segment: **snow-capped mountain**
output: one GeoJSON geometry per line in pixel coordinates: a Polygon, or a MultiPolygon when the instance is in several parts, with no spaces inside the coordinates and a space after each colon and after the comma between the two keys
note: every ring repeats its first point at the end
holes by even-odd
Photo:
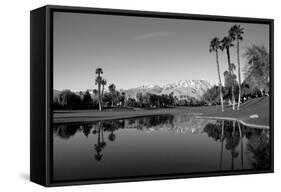
{"type": "Polygon", "coordinates": [[[140,92],[143,94],[147,93],[160,95],[163,94],[169,94],[173,92],[174,96],[175,96],[179,99],[182,99],[192,97],[198,100],[201,100],[202,95],[210,88],[212,87],[211,83],[205,80],[180,80],[180,81],[163,85],[164,86],[150,84],[152,85],[146,85],[134,88],[129,89],[124,91],[125,92],[127,97],[136,98],[136,94],[140,92]]]}
{"type": "Polygon", "coordinates": [[[203,80],[180,80],[180,81],[172,83],[167,84],[162,87],[165,88],[181,88],[185,87],[183,88],[192,87],[198,87],[207,88],[207,89],[211,87],[212,86],[209,81],[203,80]]]}
{"type": "MultiPolygon", "coordinates": [[[[196,99],[200,101],[203,95],[208,89],[212,87],[211,83],[205,80],[180,80],[180,81],[163,85],[162,86],[153,84],[145,85],[140,86],[135,88],[131,88],[126,90],[123,89],[118,91],[123,92],[125,92],[126,97],[129,98],[136,98],[137,93],[142,93],[143,95],[147,93],[159,95],[163,94],[167,94],[167,95],[171,93],[179,99],[185,99],[189,100],[191,97],[196,99]]],[[[55,90],[54,91],[54,97],[58,97],[58,96],[61,91],[55,90]]],[[[93,90],[88,90],[89,92],[92,96],[93,98],[93,90]]],[[[81,93],[79,92],[75,92],[75,94],[79,95],[81,93]]],[[[82,92],[85,93],[85,91],[82,92]]]]}

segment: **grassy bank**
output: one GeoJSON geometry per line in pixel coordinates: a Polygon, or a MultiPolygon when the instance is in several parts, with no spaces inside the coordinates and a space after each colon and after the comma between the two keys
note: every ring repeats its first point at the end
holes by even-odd
{"type": "Polygon", "coordinates": [[[113,109],[108,109],[103,111],[91,110],[60,110],[54,111],[53,120],[54,118],[54,123],[61,123],[82,122],[87,122],[101,120],[115,119],[128,118],[146,116],[154,115],[169,114],[187,114],[185,113],[199,114],[207,112],[211,112],[216,110],[216,107],[211,107],[204,106],[200,107],[180,107],[174,108],[152,109],[117,109],[119,108],[113,109]]]}
{"type": "Polygon", "coordinates": [[[270,122],[270,102],[269,97],[263,97],[261,98],[253,99],[241,105],[241,107],[239,111],[235,110],[234,112],[229,106],[224,112],[219,111],[213,112],[207,112],[200,115],[199,114],[199,118],[221,119],[230,120],[236,120],[240,121],[243,125],[261,128],[269,128],[270,122]],[[258,118],[250,118],[251,115],[258,115],[258,118]]]}
{"type": "Polygon", "coordinates": [[[215,106],[188,107],[165,108],[161,109],[137,109],[129,108],[123,109],[119,108],[111,109],[107,109],[102,111],[92,110],[60,110],[54,111],[53,120],[54,118],[54,123],[66,123],[83,122],[87,122],[101,120],[117,119],[138,117],[155,115],[170,114],[196,114],[200,118],[220,119],[231,120],[237,120],[246,126],[250,126],[264,128],[269,128],[270,121],[269,112],[270,114],[269,108],[270,104],[269,101],[269,97],[265,97],[261,98],[253,99],[241,105],[240,111],[233,111],[231,106],[226,107],[224,112],[220,112],[220,106],[217,111],[215,106]],[[254,114],[260,116],[257,118],[250,118],[250,116],[254,114]]]}

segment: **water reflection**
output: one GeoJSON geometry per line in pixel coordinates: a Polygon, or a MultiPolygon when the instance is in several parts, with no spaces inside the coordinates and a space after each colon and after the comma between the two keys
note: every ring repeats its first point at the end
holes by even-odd
{"type": "Polygon", "coordinates": [[[131,169],[136,173],[148,174],[149,171],[153,170],[150,174],[154,174],[170,172],[177,172],[216,171],[250,169],[270,169],[270,145],[269,130],[247,127],[235,121],[198,119],[193,115],[158,115],[154,116],[125,119],[100,121],[88,123],[66,124],[57,124],[53,126],[54,144],[54,161],[55,177],[62,179],[75,179],[75,175],[65,173],[69,169],[75,170],[75,167],[79,165],[76,172],[82,171],[80,174],[76,173],[78,178],[91,178],[111,175],[116,173],[108,171],[107,167],[112,166],[112,169],[119,169],[119,174],[126,176],[133,174],[128,170],[131,169]],[[138,167],[133,164],[139,164],[139,160],[143,162],[150,165],[145,167],[138,167]],[[94,160],[97,164],[91,164],[90,159],[94,160]],[[80,157],[77,161],[71,160],[80,157]],[[160,154],[164,158],[159,158],[160,154]],[[92,168],[92,172],[87,171],[92,168]],[[147,172],[141,173],[146,170],[147,172]]]}
{"type": "Polygon", "coordinates": [[[246,140],[246,154],[252,168],[259,169],[265,169],[270,167],[269,151],[270,149],[269,130],[265,129],[260,129],[250,128],[245,126],[241,124],[236,121],[229,121],[221,120],[214,123],[210,123],[205,126],[204,131],[208,136],[212,138],[217,142],[221,142],[221,151],[220,156],[219,169],[222,170],[222,164],[223,160],[224,148],[231,154],[231,170],[235,169],[234,168],[234,159],[238,158],[240,153],[240,160],[242,170],[244,167],[244,140],[246,140]]]}

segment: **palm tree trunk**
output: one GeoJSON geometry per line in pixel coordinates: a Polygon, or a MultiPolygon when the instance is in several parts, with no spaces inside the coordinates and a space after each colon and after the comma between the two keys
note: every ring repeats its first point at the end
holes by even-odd
{"type": "Polygon", "coordinates": [[[102,107],[103,107],[103,103],[104,89],[104,85],[102,85],[102,89],[101,100],[102,107]]]}
{"type": "Polygon", "coordinates": [[[98,98],[99,96],[98,102],[99,100],[99,111],[101,111],[102,110],[101,105],[101,86],[99,82],[98,85],[98,91],[99,95],[98,98]]]}
{"type": "Polygon", "coordinates": [[[217,67],[219,82],[219,87],[220,95],[221,103],[222,111],[224,111],[223,101],[222,88],[221,79],[220,72],[219,63],[218,56],[218,52],[216,49],[216,57],[217,67]]]}
{"type": "Polygon", "coordinates": [[[238,71],[238,82],[239,92],[238,101],[237,110],[241,109],[240,108],[241,96],[241,80],[240,67],[240,63],[239,48],[239,40],[237,37],[237,55],[238,71]]]}
{"type": "MultiPolygon", "coordinates": [[[[227,47],[226,51],[227,49],[227,56],[229,68],[229,71],[231,79],[232,79],[232,74],[233,76],[232,72],[230,58],[230,54],[229,47],[227,47]]],[[[233,111],[234,109],[235,111],[235,103],[234,88],[234,83],[232,80],[231,84],[232,98],[233,111]]]]}

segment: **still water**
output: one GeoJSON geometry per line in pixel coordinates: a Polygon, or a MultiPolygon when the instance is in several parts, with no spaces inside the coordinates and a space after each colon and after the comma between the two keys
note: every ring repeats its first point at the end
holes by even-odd
{"type": "Polygon", "coordinates": [[[265,129],[259,129],[243,126],[237,122],[229,121],[198,119],[193,115],[159,115],[153,116],[125,119],[98,121],[89,123],[71,124],[53,124],[53,177],[54,181],[97,179],[116,177],[145,176],[149,176],[174,173],[174,174],[204,172],[211,172],[237,170],[258,170],[270,168],[270,151],[269,130],[265,129]]]}

